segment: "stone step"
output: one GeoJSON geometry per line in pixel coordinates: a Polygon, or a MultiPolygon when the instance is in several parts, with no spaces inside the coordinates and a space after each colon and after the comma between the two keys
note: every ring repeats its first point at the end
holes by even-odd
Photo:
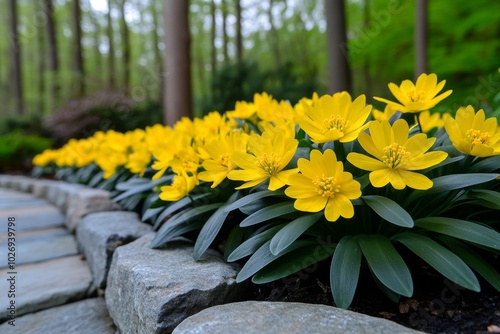
{"type": "Polygon", "coordinates": [[[5,294],[0,300],[0,322],[8,320],[9,316],[13,309],[11,305],[15,305],[15,315],[19,316],[57,306],[73,301],[80,300],[92,293],[90,289],[92,281],[91,273],[86,262],[82,261],[81,256],[76,255],[34,264],[19,265],[12,268],[0,270],[0,291],[5,294]],[[7,296],[12,293],[11,297],[7,296]]]}
{"type": "Polygon", "coordinates": [[[231,334],[235,333],[256,334],[300,334],[304,333],[327,334],[342,334],[346,333],[369,334],[385,334],[389,333],[408,334],[423,333],[405,327],[385,319],[377,318],[330,306],[324,305],[287,302],[269,302],[247,301],[210,307],[186,319],[175,328],[172,334],[193,334],[197,333],[210,334],[231,334]]]}
{"type": "Polygon", "coordinates": [[[52,334],[56,333],[67,334],[112,334],[116,332],[116,328],[107,311],[104,298],[93,298],[64,305],[20,317],[11,322],[7,322],[0,325],[0,333],[7,334],[52,334]]]}
{"type": "MultiPolygon", "coordinates": [[[[54,259],[66,256],[74,255],[78,254],[77,244],[74,236],[68,233],[66,229],[61,227],[54,228],[35,230],[17,232],[15,237],[16,245],[16,265],[40,262],[46,260],[54,259]]],[[[0,233],[0,254],[4,253],[7,249],[8,245],[8,235],[5,233],[0,233]]],[[[0,269],[6,268],[8,264],[7,260],[7,256],[0,255],[0,269]]]]}
{"type": "Polygon", "coordinates": [[[65,218],[59,210],[53,206],[49,205],[39,205],[35,206],[0,209],[0,216],[1,228],[0,233],[7,233],[7,222],[9,217],[15,217],[15,232],[36,229],[41,229],[49,227],[61,226],[64,224],[65,218]]]}

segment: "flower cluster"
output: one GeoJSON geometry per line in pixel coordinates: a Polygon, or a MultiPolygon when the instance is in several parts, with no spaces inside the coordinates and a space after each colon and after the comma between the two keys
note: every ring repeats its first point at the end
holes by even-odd
{"type": "MultiPolygon", "coordinates": [[[[223,114],[212,112],[202,118],[183,118],[172,127],[157,125],[124,133],[112,131],[95,133],[91,138],[70,141],[59,150],[48,150],[34,158],[33,163],[42,168],[53,166],[74,171],[88,168],[93,172],[81,173],[78,182],[99,184],[99,176],[116,194],[115,201],[125,201],[132,210],[140,202],[144,203],[143,220],[152,220],[158,232],[151,246],[156,247],[184,233],[200,230],[195,247],[195,258],[199,258],[222,230],[222,224],[231,224],[230,232],[226,237],[226,257],[230,262],[252,255],[238,276],[239,281],[252,277],[258,284],[283,277],[303,268],[292,261],[312,257],[315,263],[332,255],[332,291],[337,304],[343,308],[349,305],[356,286],[346,281],[350,275],[357,278],[363,253],[376,280],[397,295],[411,296],[413,287],[408,269],[392,244],[400,242],[448,278],[472,290],[478,290],[477,280],[468,267],[486,268],[487,264],[474,254],[467,265],[455,255],[470,251],[469,246],[500,250],[500,233],[488,224],[486,210],[499,210],[500,132],[496,117],[487,118],[483,110],[476,111],[470,106],[458,109],[456,116],[429,112],[435,105],[451,94],[451,90],[441,93],[446,81],[438,82],[436,74],[422,74],[415,83],[405,79],[400,86],[390,83],[389,88],[398,102],[376,97],[387,104],[384,111],[374,110],[363,95],[354,98],[347,92],[304,98],[294,105],[273,99],[268,93],[255,94],[252,102],[238,101],[234,109],[223,114]],[[397,262],[394,266],[382,267],[375,257],[397,262]],[[311,247],[319,243],[326,246],[325,253],[318,255],[311,247]],[[440,256],[428,256],[427,248],[440,256]],[[414,118],[414,125],[404,120],[414,118]]],[[[500,279],[500,274],[489,268],[486,279],[490,282],[500,279]]]]}

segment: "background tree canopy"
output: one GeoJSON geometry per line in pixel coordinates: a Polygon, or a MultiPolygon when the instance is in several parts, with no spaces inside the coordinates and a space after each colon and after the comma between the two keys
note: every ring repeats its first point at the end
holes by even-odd
{"type": "MultiPolygon", "coordinates": [[[[11,37],[0,40],[0,98],[4,104],[0,114],[3,119],[24,114],[30,123],[40,123],[40,119],[74,112],[75,108],[83,114],[90,109],[122,112],[118,115],[106,116],[114,124],[126,124],[131,128],[161,121],[162,86],[165,76],[164,57],[175,57],[176,50],[166,50],[164,40],[164,18],[169,8],[162,9],[167,2],[148,0],[49,0],[41,1],[9,0],[10,8],[0,13],[0,34],[11,37]],[[15,55],[19,56],[21,92],[19,100],[15,88],[15,55]],[[13,17],[17,18],[16,26],[19,50],[13,53],[11,47],[16,40],[12,22],[13,17]],[[127,104],[112,98],[119,93],[127,94],[127,104]],[[129,115],[137,115],[138,122],[129,115]]],[[[236,100],[250,100],[255,92],[267,91],[278,99],[287,99],[293,103],[305,96],[328,93],[326,19],[324,2],[312,0],[190,0],[189,5],[189,28],[191,36],[191,70],[193,114],[198,116],[213,110],[224,111],[232,109],[236,100]]],[[[428,57],[429,71],[448,81],[447,86],[455,92],[440,108],[444,111],[468,104],[490,110],[499,91],[500,1],[433,0],[428,3],[428,57]]],[[[338,45],[345,52],[351,71],[353,95],[367,93],[369,103],[372,95],[385,96],[389,94],[386,83],[413,77],[415,65],[414,47],[415,1],[403,0],[345,0],[347,45],[338,45]]],[[[1,130],[5,132],[20,122],[2,122],[1,130]]],[[[105,125],[86,121],[93,130],[106,129],[105,125]]],[[[30,128],[21,122],[21,127],[30,128]]]]}

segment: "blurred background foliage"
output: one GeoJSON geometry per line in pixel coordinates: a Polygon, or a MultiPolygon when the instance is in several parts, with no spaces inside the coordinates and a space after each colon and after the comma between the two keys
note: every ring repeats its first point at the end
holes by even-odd
{"type": "MultiPolygon", "coordinates": [[[[71,137],[82,138],[100,130],[113,129],[123,131],[162,122],[164,59],[173,51],[165,50],[163,1],[145,0],[46,0],[42,1],[12,0],[16,5],[17,14],[9,10],[0,11],[0,33],[8,38],[0,39],[0,125],[0,135],[9,138],[23,135],[49,137],[58,146],[71,137]],[[13,15],[17,18],[22,101],[21,108],[15,100],[11,28],[13,15]],[[47,4],[52,4],[53,12],[51,19],[47,15],[47,4]],[[50,19],[54,26],[53,40],[49,32],[50,19]],[[57,55],[57,69],[53,67],[54,50],[57,55]]],[[[328,61],[324,1],[306,0],[190,0],[189,21],[191,37],[191,67],[193,114],[199,116],[214,110],[222,112],[233,109],[236,100],[252,100],[254,93],[266,91],[278,99],[286,99],[295,104],[301,97],[310,97],[313,92],[328,93],[327,67],[328,61]],[[238,46],[238,31],[241,31],[241,50],[238,46]],[[241,7],[241,20],[237,19],[241,7]]],[[[446,88],[455,92],[439,106],[439,111],[452,113],[460,106],[469,104],[500,116],[500,1],[482,0],[434,0],[428,2],[428,69],[447,81],[446,88]]],[[[372,96],[391,96],[386,84],[413,78],[415,65],[414,46],[415,0],[345,0],[348,43],[344,50],[350,65],[353,95],[366,94],[369,103],[373,103],[372,96]]]]}

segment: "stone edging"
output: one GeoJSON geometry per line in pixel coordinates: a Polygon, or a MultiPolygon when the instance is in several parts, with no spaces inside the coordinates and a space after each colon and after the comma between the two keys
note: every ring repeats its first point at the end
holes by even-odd
{"type": "Polygon", "coordinates": [[[45,199],[57,207],[65,216],[65,223],[69,231],[76,234],[79,248],[85,257],[92,271],[93,287],[104,291],[107,309],[120,333],[180,333],[234,333],[240,330],[250,333],[290,333],[289,328],[315,329],[319,333],[342,333],[354,330],[358,333],[422,333],[404,327],[390,321],[336,308],[331,306],[298,303],[238,302],[245,288],[245,284],[236,284],[235,280],[239,267],[234,264],[225,263],[219,254],[209,249],[199,262],[192,259],[193,247],[189,241],[180,241],[163,249],[152,249],[148,246],[154,235],[150,226],[141,222],[134,212],[120,211],[120,206],[111,200],[109,192],[60,181],[38,180],[24,176],[0,175],[0,187],[26,192],[45,199]]]}

